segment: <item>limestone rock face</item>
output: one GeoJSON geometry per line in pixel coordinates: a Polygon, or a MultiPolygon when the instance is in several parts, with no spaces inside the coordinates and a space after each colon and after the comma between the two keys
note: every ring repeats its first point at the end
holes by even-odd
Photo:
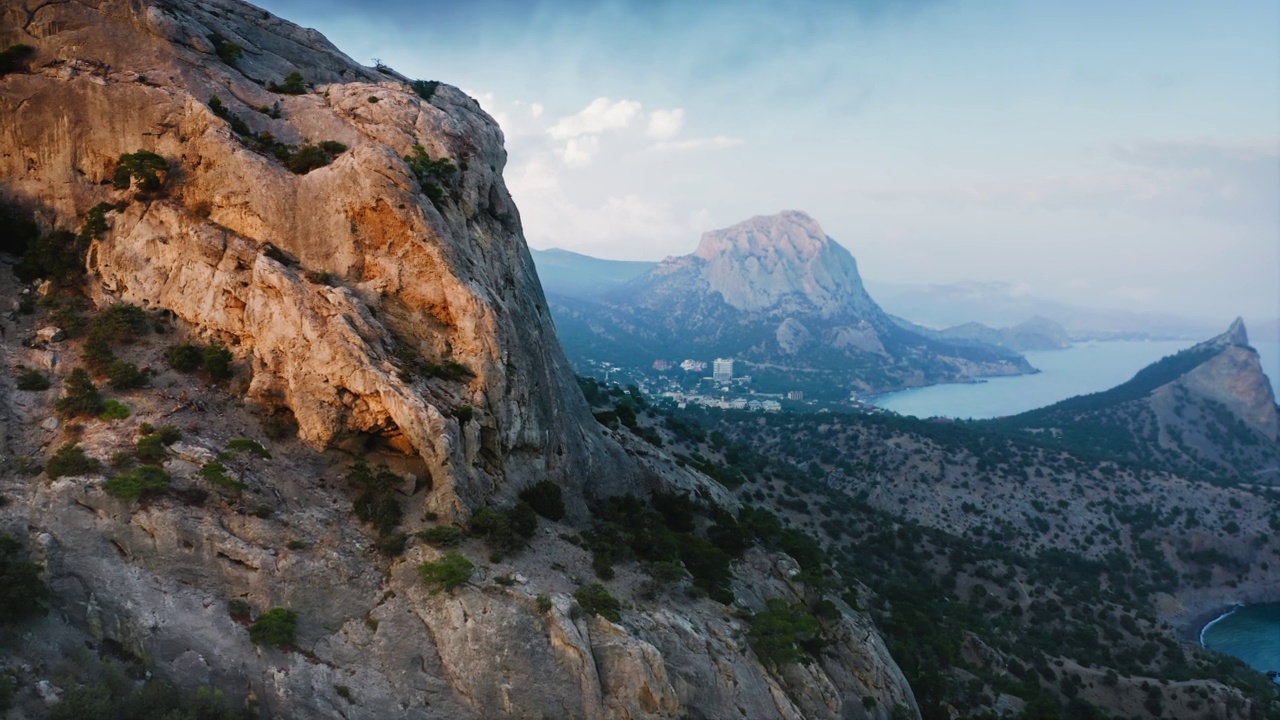
{"type": "Polygon", "coordinates": [[[426,501],[433,512],[454,512],[513,494],[534,479],[549,477],[576,491],[588,477],[627,479],[620,455],[598,437],[555,336],[501,171],[505,162],[501,131],[471,98],[444,84],[424,101],[400,77],[360,67],[317,35],[240,2],[130,2],[107,0],[93,3],[7,4],[0,44],[24,42],[37,48],[29,73],[10,74],[0,81],[0,111],[9,121],[0,126],[0,172],[6,193],[39,204],[47,223],[75,229],[88,209],[101,202],[124,202],[124,210],[107,214],[112,228],[89,252],[102,303],[120,300],[166,309],[228,344],[253,366],[253,396],[281,400],[298,416],[301,438],[320,448],[355,432],[386,435],[423,456],[439,490],[426,501]],[[333,140],[347,147],[331,164],[297,176],[268,153],[252,150],[207,103],[214,96],[249,128],[285,144],[333,140]],[[117,157],[139,150],[157,152],[170,163],[164,196],[138,201],[110,184],[117,157]],[[404,160],[416,144],[458,169],[442,179],[440,202],[432,202],[404,160]],[[436,368],[457,362],[468,374],[448,380],[403,372],[420,358],[436,368]],[[314,90],[291,96],[263,89],[298,71],[314,90]],[[219,60],[208,37],[216,34],[244,48],[234,67],[219,60]],[[475,408],[467,424],[449,417],[451,407],[475,408]]]}
{"type": "MultiPolygon", "coordinates": [[[[111,498],[98,475],[48,479],[0,473],[0,531],[26,537],[57,607],[2,663],[23,675],[19,685],[59,693],[40,673],[96,650],[141,659],[154,672],[187,688],[212,684],[265,718],[436,719],[512,717],[637,718],[888,718],[897,706],[914,709],[910,688],[863,617],[845,607],[839,634],[814,665],[793,672],[766,670],[745,642],[746,626],[723,605],[680,595],[625,611],[620,624],[587,616],[571,596],[590,574],[590,553],[565,539],[585,523],[585,496],[663,487],[734,507],[732,494],[633,436],[617,437],[593,419],[561,354],[502,174],[502,132],[471,98],[443,84],[424,100],[400,76],[360,67],[317,36],[246,4],[225,0],[0,0],[0,47],[23,42],[36,48],[30,69],[0,77],[0,191],[32,205],[45,226],[77,229],[90,209],[108,203],[107,230],[89,247],[90,292],[99,305],[122,300],[173,313],[206,339],[222,341],[251,369],[250,396],[291,407],[304,445],[284,439],[273,445],[274,460],[237,471],[246,487],[227,495],[201,479],[200,468],[260,420],[236,395],[180,378],[129,394],[129,420],[86,420],[73,435],[56,421],[55,393],[12,393],[10,377],[0,378],[0,460],[22,455],[25,468],[72,438],[101,463],[135,446],[142,422],[181,425],[183,436],[163,460],[172,492],[140,502],[111,498]],[[569,525],[544,525],[515,564],[490,558],[479,540],[467,539],[459,549],[479,564],[467,586],[432,595],[417,569],[442,553],[414,538],[403,555],[383,557],[353,513],[338,454],[315,450],[378,434],[422,459],[395,456],[431,482],[408,483],[404,531],[459,519],[483,502],[505,507],[526,484],[550,478],[565,488],[569,525]],[[254,645],[226,605],[233,598],[254,608],[289,607],[299,614],[296,650],[254,645]],[[159,153],[170,166],[159,194],[113,186],[118,157],[141,150],[159,153]],[[294,175],[268,150],[270,143],[340,142],[331,164],[294,175]],[[457,171],[422,178],[403,160],[417,145],[433,160],[449,159],[457,171]],[[288,96],[267,89],[296,71],[313,87],[288,96]],[[244,48],[234,66],[218,59],[211,35],[244,48]],[[209,106],[213,96],[247,128],[235,128],[209,106]]],[[[1,367],[40,366],[65,379],[74,359],[28,346],[0,336],[1,367]]],[[[742,562],[740,584],[793,596],[784,560],[742,562]]],[[[167,339],[149,335],[134,352],[158,358],[167,339]]]]}
{"type": "Polygon", "coordinates": [[[786,211],[772,216],[758,216],[725,229],[705,233],[693,255],[706,263],[700,270],[711,290],[720,293],[726,303],[740,310],[762,310],[774,307],[789,296],[798,295],[825,317],[854,314],[863,315],[879,310],[863,287],[855,260],[849,252],[829,238],[815,220],[803,212],[786,211]]]}
{"type": "Polygon", "coordinates": [[[1214,349],[1218,351],[1212,358],[1196,367],[1178,380],[1177,384],[1189,394],[1220,403],[1249,427],[1273,442],[1280,442],[1280,415],[1272,388],[1262,368],[1257,351],[1250,346],[1246,329],[1241,318],[1237,318],[1226,332],[1193,348],[1191,352],[1203,349],[1214,349]]]}

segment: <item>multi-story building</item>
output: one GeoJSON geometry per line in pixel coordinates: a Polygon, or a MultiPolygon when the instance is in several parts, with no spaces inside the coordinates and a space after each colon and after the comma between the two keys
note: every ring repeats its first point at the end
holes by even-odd
{"type": "Polygon", "coordinates": [[[726,382],[733,378],[733,372],[734,360],[718,358],[713,361],[713,380],[717,382],[726,382]]]}

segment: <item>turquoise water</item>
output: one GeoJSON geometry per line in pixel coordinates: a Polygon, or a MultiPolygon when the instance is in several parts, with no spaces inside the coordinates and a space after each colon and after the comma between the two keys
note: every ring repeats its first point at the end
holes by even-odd
{"type": "Polygon", "coordinates": [[[1237,657],[1261,672],[1280,671],[1280,603],[1245,606],[1236,609],[1206,626],[1201,633],[1201,642],[1205,647],[1237,657]]]}
{"type": "MultiPolygon", "coordinates": [[[[905,415],[984,419],[1010,415],[1045,406],[1072,396],[1105,390],[1129,380],[1140,369],[1159,359],[1196,344],[1188,341],[1115,341],[1078,344],[1065,350],[1026,352],[1026,356],[1033,366],[1041,370],[1040,374],[990,379],[984,383],[940,385],[888,394],[872,400],[877,405],[905,415]]],[[[1275,391],[1280,380],[1280,344],[1273,342],[1256,342],[1263,366],[1275,391]]]]}

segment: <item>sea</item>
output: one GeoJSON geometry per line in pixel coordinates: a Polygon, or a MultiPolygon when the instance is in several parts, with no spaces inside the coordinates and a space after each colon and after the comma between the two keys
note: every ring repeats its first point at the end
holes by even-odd
{"type": "Polygon", "coordinates": [[[1280,671],[1280,603],[1272,603],[1246,606],[1234,609],[1205,626],[1200,635],[1201,644],[1209,648],[1238,658],[1261,672],[1280,671]]]}
{"type": "MultiPolygon", "coordinates": [[[[1079,343],[1065,349],[1023,353],[1029,362],[1042,372],[1029,375],[993,378],[978,383],[944,384],[881,395],[870,400],[874,404],[900,414],[923,418],[944,417],[963,419],[986,419],[1011,415],[1045,406],[1073,396],[1106,390],[1130,379],[1142,368],[1160,359],[1196,344],[1190,341],[1099,341],[1079,343]]],[[[1280,342],[1253,342],[1275,394],[1280,395],[1280,342]]]]}

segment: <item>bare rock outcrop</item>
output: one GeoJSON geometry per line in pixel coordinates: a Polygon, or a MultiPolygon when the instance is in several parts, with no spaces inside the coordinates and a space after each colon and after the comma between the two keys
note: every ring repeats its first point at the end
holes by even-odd
{"type": "Polygon", "coordinates": [[[113,228],[89,252],[103,302],[122,300],[170,310],[252,361],[255,397],[282,399],[298,416],[301,438],[320,448],[353,433],[378,433],[423,456],[437,485],[428,509],[452,513],[512,494],[535,478],[549,477],[577,492],[586,478],[628,479],[622,457],[599,438],[560,350],[501,172],[505,161],[501,131],[471,98],[443,84],[425,101],[397,76],[358,66],[318,36],[242,3],[6,2],[1,44],[24,42],[37,48],[28,73],[9,74],[0,85],[0,113],[11,120],[0,127],[0,172],[6,193],[42,205],[48,224],[75,229],[88,209],[101,202],[124,203],[124,209],[107,215],[113,228]],[[170,163],[165,195],[139,200],[110,184],[117,157],[140,150],[158,153],[170,163]],[[263,147],[324,141],[346,145],[330,165],[296,175],[263,147]],[[457,168],[432,189],[402,159],[417,147],[457,168]],[[269,89],[295,71],[310,85],[307,93],[286,95],[269,89]],[[240,46],[241,58],[230,65],[216,55],[212,37],[240,46]],[[422,362],[455,370],[450,381],[408,372],[422,362]],[[210,109],[214,95],[250,136],[210,109]],[[449,417],[460,405],[474,408],[467,423],[449,417]]]}
{"type": "MultiPolygon", "coordinates": [[[[729,493],[635,438],[621,442],[592,417],[560,350],[502,173],[502,132],[473,100],[449,85],[413,87],[396,74],[359,66],[312,32],[234,0],[1,0],[0,47],[22,42],[36,49],[27,70],[0,76],[0,192],[34,207],[46,228],[75,229],[94,207],[110,225],[88,248],[89,292],[100,306],[121,300],[174,315],[207,339],[222,341],[251,368],[250,397],[291,408],[304,444],[281,440],[272,463],[243,474],[244,494],[211,492],[199,469],[258,420],[236,395],[183,380],[129,394],[129,420],[86,419],[73,434],[56,420],[53,390],[19,397],[0,381],[5,463],[26,466],[71,438],[103,465],[135,444],[142,422],[182,424],[186,436],[163,459],[173,492],[138,502],[111,497],[97,474],[60,478],[1,475],[0,531],[26,537],[53,593],[56,609],[4,663],[27,685],[59,693],[41,673],[88,653],[121,655],[185,687],[215,685],[262,717],[406,719],[520,717],[629,718],[887,718],[896,706],[914,708],[910,688],[863,617],[846,608],[836,641],[804,669],[767,670],[745,642],[745,621],[720,604],[686,595],[625,609],[620,624],[588,616],[571,597],[590,566],[589,553],[567,540],[575,526],[545,527],[515,564],[491,559],[455,592],[432,594],[417,570],[441,552],[413,539],[404,555],[380,556],[367,530],[353,520],[337,454],[318,451],[373,436],[420,458],[425,490],[411,482],[404,530],[460,519],[481,504],[506,505],[532,481],[552,480],[564,488],[571,523],[584,524],[587,496],[665,487],[690,490],[732,508],[729,493]],[[254,645],[227,601],[298,612],[296,648],[254,645]],[[118,158],[141,150],[167,160],[163,190],[115,186],[118,158]],[[281,159],[327,140],[330,164],[292,170],[281,159]],[[174,399],[200,398],[199,413],[174,399]]],[[[44,366],[61,380],[75,361],[18,344],[0,337],[6,368],[44,366]]],[[[788,573],[753,559],[741,564],[740,583],[786,594],[788,573]]],[[[162,341],[148,337],[135,352],[159,360],[162,341]]],[[[486,555],[479,540],[466,539],[460,549],[474,559],[486,555]]]]}

